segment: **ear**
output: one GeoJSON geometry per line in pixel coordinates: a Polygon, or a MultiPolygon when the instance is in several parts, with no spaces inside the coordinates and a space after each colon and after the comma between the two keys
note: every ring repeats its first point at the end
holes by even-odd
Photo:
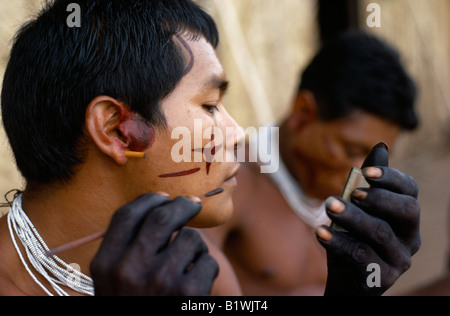
{"type": "Polygon", "coordinates": [[[91,101],[87,108],[85,122],[87,131],[93,141],[97,146],[99,150],[116,161],[119,165],[123,165],[128,161],[125,155],[128,145],[128,140],[124,137],[120,131],[120,124],[129,116],[130,110],[125,105],[113,98],[106,96],[98,96],[91,101]]]}
{"type": "Polygon", "coordinates": [[[297,95],[293,105],[292,110],[288,119],[288,124],[291,130],[295,131],[300,130],[312,123],[318,120],[318,108],[315,96],[311,91],[307,90],[300,90],[297,95]]]}

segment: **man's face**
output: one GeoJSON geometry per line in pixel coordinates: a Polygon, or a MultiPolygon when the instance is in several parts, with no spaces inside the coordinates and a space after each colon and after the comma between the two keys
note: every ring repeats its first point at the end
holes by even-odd
{"type": "Polygon", "coordinates": [[[224,192],[218,195],[204,199],[202,211],[190,224],[196,227],[209,227],[221,224],[231,216],[233,206],[231,197],[236,185],[235,176],[240,164],[226,159],[211,161],[212,155],[227,145],[233,148],[243,135],[239,131],[239,126],[227,112],[222,104],[222,99],[227,87],[227,83],[223,68],[217,57],[213,48],[205,39],[191,40],[186,36],[175,37],[184,51],[188,66],[185,75],[176,88],[162,103],[162,109],[167,121],[167,128],[157,128],[155,132],[155,141],[149,149],[145,167],[139,170],[139,182],[137,186],[142,193],[149,192],[163,191],[169,193],[172,198],[179,196],[200,196],[218,188],[224,188],[224,192]],[[191,162],[182,161],[177,163],[174,158],[183,151],[188,151],[187,155],[191,162]],[[226,135],[226,127],[235,129],[239,134],[226,135]],[[185,132],[183,135],[171,132],[180,130],[185,132]],[[180,143],[186,144],[183,148],[177,147],[180,143]],[[203,159],[199,163],[198,158],[199,153],[203,159]]]}
{"type": "Polygon", "coordinates": [[[351,166],[360,167],[374,145],[381,141],[386,142],[391,149],[395,140],[401,131],[400,127],[380,117],[361,110],[358,110],[348,117],[327,122],[319,120],[315,120],[302,129],[295,132],[290,145],[292,158],[292,165],[289,169],[293,170],[302,187],[309,196],[323,200],[330,196],[340,196],[351,166]]]}

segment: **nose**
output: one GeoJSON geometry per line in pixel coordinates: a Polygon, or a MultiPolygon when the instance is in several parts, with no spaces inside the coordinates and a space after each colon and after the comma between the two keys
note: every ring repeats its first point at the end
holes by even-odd
{"type": "Polygon", "coordinates": [[[245,139],[246,139],[244,130],[226,110],[224,110],[223,120],[223,124],[225,128],[225,140],[227,152],[233,151],[235,157],[237,154],[237,150],[245,145],[245,139]]]}
{"type": "Polygon", "coordinates": [[[353,162],[353,165],[359,168],[361,168],[363,164],[366,157],[364,156],[360,156],[356,158],[355,158],[353,162]]]}

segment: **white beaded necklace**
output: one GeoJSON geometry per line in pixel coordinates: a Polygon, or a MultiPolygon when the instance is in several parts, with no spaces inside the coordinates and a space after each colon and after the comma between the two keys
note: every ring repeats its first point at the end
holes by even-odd
{"type": "Polygon", "coordinates": [[[66,286],[79,293],[94,296],[94,291],[93,280],[56,256],[51,257],[47,257],[46,253],[49,249],[22,208],[22,194],[19,194],[14,200],[8,215],[8,225],[13,244],[25,268],[32,278],[45,292],[48,296],[54,296],[37,278],[29,267],[23,256],[14,236],[16,234],[24,247],[29,261],[36,271],[48,281],[58,296],[69,296],[60,285],[66,286]]]}

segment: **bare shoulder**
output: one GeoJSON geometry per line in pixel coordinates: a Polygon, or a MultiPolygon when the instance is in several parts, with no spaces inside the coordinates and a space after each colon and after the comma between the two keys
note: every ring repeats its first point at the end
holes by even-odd
{"type": "Polygon", "coordinates": [[[233,195],[233,200],[235,207],[235,211],[234,213],[235,217],[241,216],[245,205],[249,205],[248,201],[254,199],[258,199],[261,197],[260,193],[262,184],[269,180],[265,174],[261,173],[260,167],[255,163],[245,163],[241,165],[241,169],[237,178],[238,182],[237,188],[233,195]]]}
{"type": "Polygon", "coordinates": [[[214,296],[242,296],[242,291],[240,285],[234,270],[231,265],[231,264],[220,248],[217,245],[203,230],[198,230],[204,239],[208,247],[210,254],[215,258],[219,265],[219,274],[217,278],[214,283],[211,295],[214,296]]]}
{"type": "Polygon", "coordinates": [[[245,216],[249,214],[252,210],[254,211],[260,208],[255,206],[266,201],[282,201],[279,199],[280,194],[277,188],[267,174],[261,172],[260,166],[255,163],[244,163],[238,176],[238,185],[236,191],[233,196],[234,207],[234,219],[238,218],[239,223],[245,222],[245,216]]]}
{"type": "Polygon", "coordinates": [[[249,192],[256,191],[261,188],[261,185],[264,184],[271,183],[271,181],[267,174],[263,172],[260,165],[256,163],[248,162],[241,165],[241,169],[238,176],[238,188],[238,194],[244,192],[242,191],[249,192]],[[239,190],[242,186],[246,190],[239,190]]]}

